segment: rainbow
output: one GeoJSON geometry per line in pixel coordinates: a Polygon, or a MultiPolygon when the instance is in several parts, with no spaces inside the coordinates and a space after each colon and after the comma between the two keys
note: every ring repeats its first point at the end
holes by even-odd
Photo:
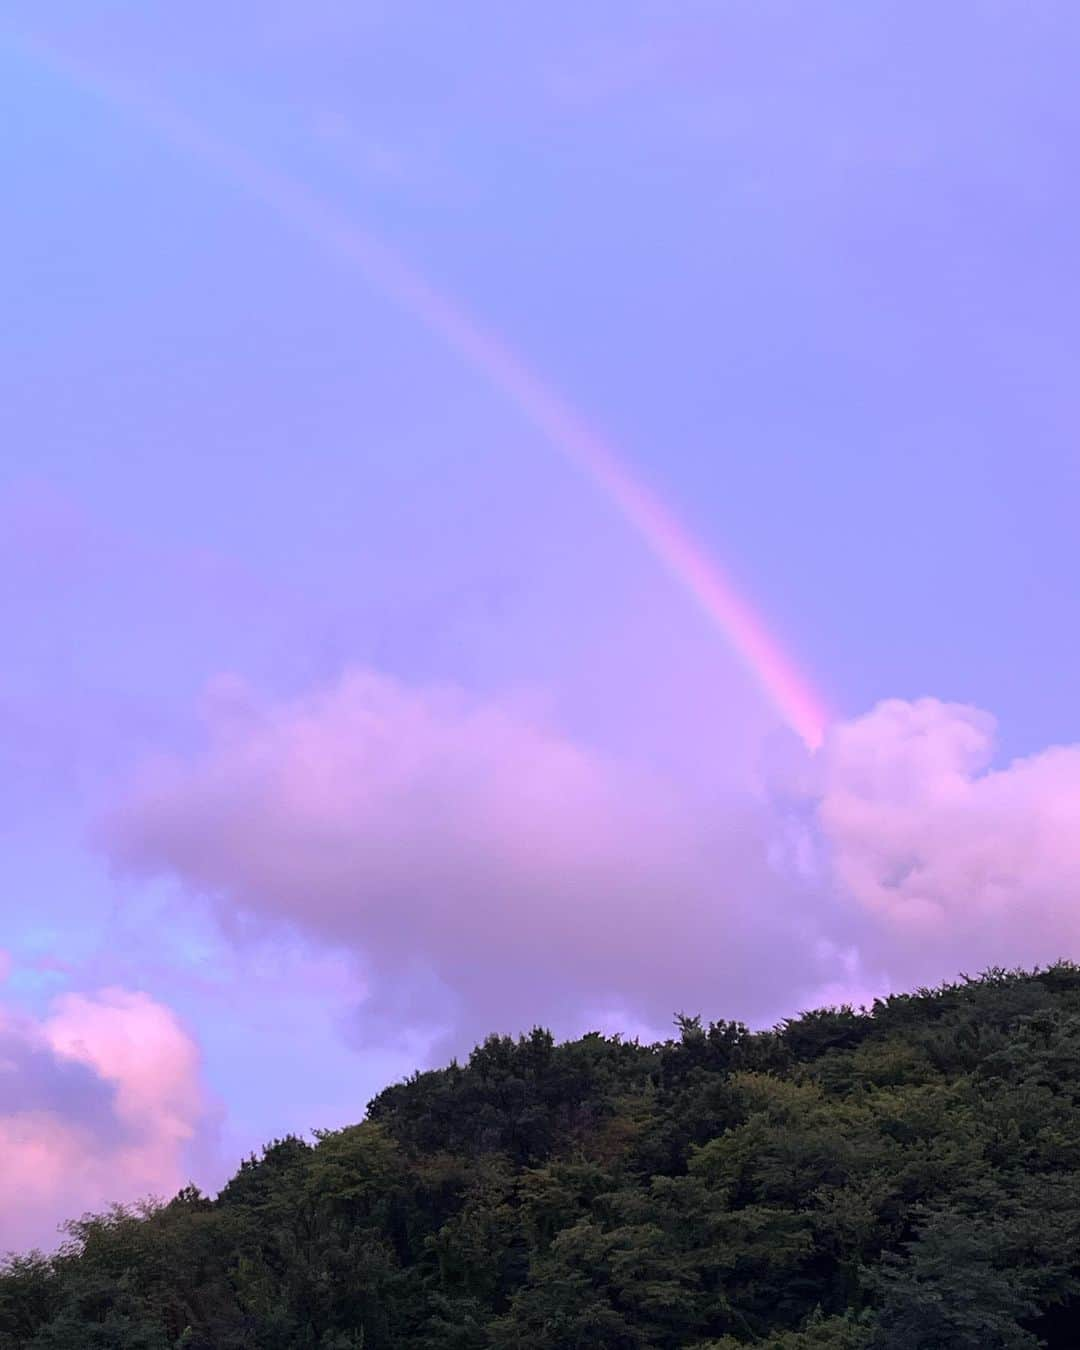
{"type": "Polygon", "coordinates": [[[681,584],[730,645],[785,723],[814,751],[821,745],[829,718],[823,700],[717,563],[584,419],[497,338],[432,287],[383,242],[357,226],[289,178],[227,145],[176,111],[92,71],[51,48],[20,38],[16,45],[80,87],[138,117],[174,148],[204,163],[257,198],[296,231],[356,269],[369,284],[412,315],[501,392],[576,467],[594,481],[669,573],[681,584]]]}

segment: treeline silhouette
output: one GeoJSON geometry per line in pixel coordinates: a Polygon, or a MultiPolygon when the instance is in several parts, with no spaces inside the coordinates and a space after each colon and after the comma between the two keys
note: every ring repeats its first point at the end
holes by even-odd
{"type": "Polygon", "coordinates": [[[70,1224],[60,1252],[11,1257],[0,1273],[0,1347],[7,1350],[699,1350],[760,1346],[783,1350],[1080,1347],[1080,966],[1063,963],[1033,972],[997,970],[944,987],[881,999],[866,1013],[846,1007],[809,1012],[766,1032],[682,1015],[673,1039],[649,1047],[595,1034],[560,1045],[540,1028],[519,1039],[491,1037],[461,1065],[420,1073],[376,1096],[363,1123],[314,1137],[278,1139],[244,1164],[215,1200],[187,1188],[166,1204],[89,1216],[70,1224]]]}

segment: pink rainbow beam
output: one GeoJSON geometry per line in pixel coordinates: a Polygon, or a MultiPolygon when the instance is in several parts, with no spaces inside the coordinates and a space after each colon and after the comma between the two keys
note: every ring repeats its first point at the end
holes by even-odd
{"type": "Polygon", "coordinates": [[[77,85],[137,116],[173,147],[206,164],[262,202],[299,233],[355,268],[371,286],[413,315],[497,388],[577,467],[598,485],[669,573],[683,586],[733,649],[782,719],[812,751],[820,747],[829,718],[823,700],[716,562],[582,418],[508,348],[424,280],[383,243],[323,203],[296,182],[220,141],[175,110],[102,76],[50,48],[20,39],[18,45],[77,85]]]}

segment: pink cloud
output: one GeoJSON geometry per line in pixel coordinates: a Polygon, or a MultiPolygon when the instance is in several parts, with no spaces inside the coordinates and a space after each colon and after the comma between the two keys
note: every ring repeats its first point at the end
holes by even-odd
{"type": "Polygon", "coordinates": [[[927,698],[914,702],[886,701],[861,718],[834,728],[822,758],[818,820],[836,883],[874,918],[876,955],[900,978],[933,978],[984,965],[1045,962],[1080,954],[1080,746],[1053,747],[1000,768],[992,767],[996,723],[989,715],[972,708],[927,698]]]}
{"type": "Polygon", "coordinates": [[[148,763],[104,825],[105,844],[118,866],[147,874],[172,874],[192,890],[214,898],[227,923],[241,916],[292,923],[326,941],[363,954],[377,995],[365,1014],[371,1028],[381,1006],[385,1028],[464,1019],[471,1035],[546,1019],[568,1028],[587,1008],[620,1007],[664,1026],[681,1006],[760,1008],[770,1001],[765,988],[812,977],[794,933],[799,921],[782,906],[788,892],[769,868],[760,812],[745,805],[692,804],[669,784],[580,745],[513,702],[477,701],[451,689],[413,689],[369,671],[353,671],[334,686],[295,701],[265,706],[228,680],[208,700],[209,742],[201,756],[148,763]],[[767,971],[746,961],[749,935],[772,947],[767,971]]]}
{"type": "Polygon", "coordinates": [[[712,801],[573,741],[520,704],[475,700],[450,689],[416,689],[360,670],[305,698],[263,705],[236,681],[219,681],[206,702],[210,733],[202,754],[147,763],[105,822],[104,840],[116,864],[138,873],[170,875],[213,902],[226,925],[284,923],[361,957],[370,996],[360,1019],[369,1045],[457,1025],[456,1046],[493,1029],[517,1030],[538,1019],[572,1032],[601,1010],[629,1025],[665,1026],[680,1007],[763,1022],[823,1001],[866,1001],[896,984],[942,979],[989,964],[1047,961],[1078,953],[1080,868],[1080,748],[1054,748],[1001,769],[992,768],[993,722],[985,713],[932,700],[882,703],[868,715],[834,727],[820,756],[778,769],[787,789],[770,801],[712,801]]]}
{"type": "Polygon", "coordinates": [[[111,988],[92,994],[67,994],[55,1000],[47,1017],[37,1022],[6,1008],[0,1014],[0,1250],[56,1245],[60,1221],[109,1204],[171,1193],[187,1181],[187,1152],[208,1114],[196,1046],[172,1012],[144,993],[111,988]]]}

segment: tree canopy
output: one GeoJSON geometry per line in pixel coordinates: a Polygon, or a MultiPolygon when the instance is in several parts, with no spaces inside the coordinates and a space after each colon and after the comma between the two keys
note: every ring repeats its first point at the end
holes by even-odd
{"type": "Polygon", "coordinates": [[[114,1209],[72,1222],[59,1252],[10,1257],[0,1273],[0,1350],[733,1350],[746,1345],[781,1350],[1006,1350],[1080,1345],[1080,967],[1064,963],[1032,972],[1004,971],[880,1000],[870,1009],[832,1008],[805,1013],[766,1032],[680,1015],[672,1039],[651,1046],[593,1034],[559,1045],[541,1028],[517,1039],[491,1036],[464,1063],[417,1074],[377,1095],[359,1125],[274,1141],[242,1165],[215,1199],[188,1187],[166,1203],[114,1209]]]}

